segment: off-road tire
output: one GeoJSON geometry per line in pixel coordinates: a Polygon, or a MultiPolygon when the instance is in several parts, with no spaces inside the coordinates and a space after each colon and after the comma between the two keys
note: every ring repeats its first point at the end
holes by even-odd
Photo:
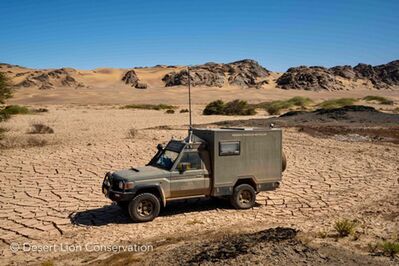
{"type": "Polygon", "coordinates": [[[234,188],[233,194],[230,198],[230,201],[233,207],[237,209],[247,209],[251,208],[255,205],[256,197],[256,192],[254,188],[250,185],[246,184],[241,184],[234,188]]]}
{"type": "Polygon", "coordinates": [[[286,169],[287,163],[286,156],[284,152],[282,152],[282,171],[283,173],[286,169]]]}
{"type": "Polygon", "coordinates": [[[158,197],[151,193],[143,193],[134,197],[129,204],[128,209],[129,214],[131,218],[134,222],[146,222],[151,221],[159,215],[161,205],[158,197]]]}

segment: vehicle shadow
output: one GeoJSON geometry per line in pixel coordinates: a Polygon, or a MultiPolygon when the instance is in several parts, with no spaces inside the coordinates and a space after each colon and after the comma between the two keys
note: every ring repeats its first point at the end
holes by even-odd
{"type": "MultiPolygon", "coordinates": [[[[100,208],[93,209],[72,213],[69,218],[72,224],[78,225],[95,226],[101,226],[109,224],[123,224],[132,223],[132,222],[128,214],[115,204],[111,204],[100,208]]],[[[184,213],[208,211],[219,209],[233,209],[227,200],[217,199],[201,199],[193,199],[170,202],[166,207],[162,209],[159,216],[161,217],[178,215],[184,213]]]]}

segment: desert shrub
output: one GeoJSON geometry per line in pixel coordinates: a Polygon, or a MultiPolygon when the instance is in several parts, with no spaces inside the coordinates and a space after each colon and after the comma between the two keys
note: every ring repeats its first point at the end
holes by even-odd
{"type": "Polygon", "coordinates": [[[168,109],[168,111],[167,109],[165,113],[168,114],[173,114],[176,112],[172,109],[168,109]]]}
{"type": "Polygon", "coordinates": [[[137,135],[138,134],[138,130],[134,128],[130,128],[132,129],[129,129],[127,134],[128,138],[134,139],[137,135]]]}
{"type": "Polygon", "coordinates": [[[176,109],[177,107],[172,105],[162,104],[156,104],[158,105],[150,104],[129,104],[131,105],[126,105],[121,109],[137,109],[154,110],[161,110],[176,109]]]}
{"type": "Polygon", "coordinates": [[[388,105],[393,105],[394,103],[394,101],[381,96],[367,96],[363,98],[363,100],[368,102],[372,101],[373,102],[378,102],[379,104],[388,105]]]}
{"type": "Polygon", "coordinates": [[[30,126],[32,127],[30,131],[27,132],[30,134],[53,134],[54,132],[54,130],[50,127],[44,124],[40,123],[35,123],[30,126]]]}
{"type": "Polygon", "coordinates": [[[27,107],[23,106],[15,105],[8,105],[10,106],[6,106],[1,112],[9,115],[24,114],[29,114],[30,112],[30,111],[27,107]]]}
{"type": "Polygon", "coordinates": [[[263,108],[271,115],[275,115],[280,114],[281,110],[288,109],[294,107],[299,107],[303,108],[314,102],[310,99],[310,98],[298,96],[285,100],[280,100],[268,102],[263,102],[256,105],[257,108],[263,108]]]}
{"type": "Polygon", "coordinates": [[[23,114],[29,114],[30,112],[30,111],[27,107],[16,105],[9,105],[0,110],[0,122],[8,119],[12,116],[10,115],[23,114]]]}
{"type": "Polygon", "coordinates": [[[5,100],[11,97],[12,95],[12,85],[9,78],[7,77],[5,73],[1,72],[0,73],[0,104],[3,104],[5,100]]]}
{"type": "Polygon", "coordinates": [[[334,228],[337,232],[340,237],[344,237],[354,233],[354,231],[356,227],[356,223],[347,219],[344,219],[337,221],[334,226],[334,228]]]}
{"type": "Polygon", "coordinates": [[[203,111],[203,114],[206,115],[220,115],[224,114],[225,103],[221,100],[217,100],[208,104],[203,111]]]}
{"type": "Polygon", "coordinates": [[[256,114],[255,107],[255,106],[249,104],[245,101],[237,99],[226,103],[222,102],[224,101],[218,100],[214,101],[208,104],[203,111],[204,116],[205,115],[252,115],[256,114]]]}
{"type": "Polygon", "coordinates": [[[392,257],[397,254],[399,254],[399,242],[383,241],[380,245],[383,252],[385,254],[392,257]]]}
{"type": "Polygon", "coordinates": [[[352,98],[340,98],[338,99],[334,99],[323,101],[323,102],[318,104],[318,107],[326,109],[341,108],[341,107],[353,105],[356,101],[356,99],[352,98]]]}
{"type": "Polygon", "coordinates": [[[393,113],[399,113],[399,107],[395,107],[397,108],[393,109],[393,113]]]}
{"type": "Polygon", "coordinates": [[[248,104],[247,101],[240,100],[236,99],[237,100],[234,100],[225,104],[224,113],[226,115],[252,115],[256,114],[255,107],[251,105],[248,104]]]}
{"type": "Polygon", "coordinates": [[[190,111],[187,109],[182,109],[181,108],[180,113],[186,113],[190,111]]]}

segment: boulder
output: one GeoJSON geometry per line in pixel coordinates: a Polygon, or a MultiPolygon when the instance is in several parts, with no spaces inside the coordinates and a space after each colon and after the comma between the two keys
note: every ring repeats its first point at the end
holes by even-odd
{"type": "Polygon", "coordinates": [[[124,84],[130,85],[138,89],[145,89],[147,88],[147,84],[140,81],[135,71],[133,69],[128,71],[127,71],[122,78],[122,81],[126,83],[124,84]]]}

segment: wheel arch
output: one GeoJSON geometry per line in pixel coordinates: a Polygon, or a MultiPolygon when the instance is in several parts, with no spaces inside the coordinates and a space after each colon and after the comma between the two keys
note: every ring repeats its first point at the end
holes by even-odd
{"type": "Polygon", "coordinates": [[[138,195],[142,193],[150,193],[155,195],[159,199],[162,206],[165,207],[166,205],[166,201],[165,194],[161,186],[157,185],[145,185],[143,186],[138,186],[136,189],[136,193],[134,194],[138,195]]]}
{"type": "Polygon", "coordinates": [[[235,183],[233,187],[233,189],[238,186],[242,184],[246,184],[250,185],[255,189],[253,190],[257,191],[256,179],[252,176],[248,176],[244,177],[239,177],[235,183]]]}

